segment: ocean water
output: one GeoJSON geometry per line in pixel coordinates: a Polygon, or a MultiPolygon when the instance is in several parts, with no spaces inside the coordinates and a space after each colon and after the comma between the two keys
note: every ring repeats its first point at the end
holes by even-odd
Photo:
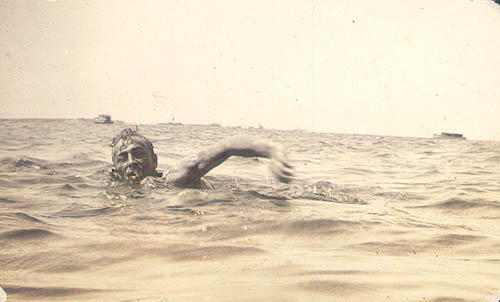
{"type": "Polygon", "coordinates": [[[306,301],[491,301],[500,289],[500,141],[449,140],[338,134],[199,126],[139,125],[139,132],[152,140],[159,158],[159,170],[166,170],[183,158],[192,156],[217,141],[237,134],[252,135],[286,145],[289,162],[295,167],[297,181],[289,184],[280,183],[272,178],[265,159],[232,158],[207,176],[217,190],[180,189],[169,187],[110,185],[110,141],[121,129],[136,126],[118,122],[108,126],[82,120],[0,120],[0,285],[7,294],[7,301],[306,301]]]}

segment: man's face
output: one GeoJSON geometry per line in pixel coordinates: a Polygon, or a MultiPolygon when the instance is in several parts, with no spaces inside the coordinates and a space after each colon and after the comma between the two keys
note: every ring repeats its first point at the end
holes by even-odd
{"type": "Polygon", "coordinates": [[[154,175],[156,172],[155,155],[141,145],[134,142],[127,144],[121,141],[114,147],[119,149],[117,149],[113,158],[114,167],[121,179],[127,180],[135,182],[142,180],[145,177],[149,175],[154,175]]]}

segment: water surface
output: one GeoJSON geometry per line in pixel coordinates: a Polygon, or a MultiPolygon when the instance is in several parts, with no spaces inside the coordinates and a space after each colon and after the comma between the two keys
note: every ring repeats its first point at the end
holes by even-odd
{"type": "Polygon", "coordinates": [[[202,126],[139,125],[139,131],[152,140],[159,159],[159,170],[166,170],[183,158],[193,156],[217,141],[238,134],[253,135],[281,143],[287,147],[289,161],[296,169],[298,181],[289,185],[277,182],[267,169],[267,159],[233,158],[211,172],[207,178],[217,187],[214,191],[145,186],[139,187],[110,185],[110,141],[122,128],[134,126],[118,122],[112,125],[99,125],[90,120],[0,120],[2,146],[0,150],[0,286],[6,291],[9,301],[407,301],[490,301],[500,288],[500,186],[500,142],[451,140],[315,133],[261,129],[238,129],[202,126]]]}

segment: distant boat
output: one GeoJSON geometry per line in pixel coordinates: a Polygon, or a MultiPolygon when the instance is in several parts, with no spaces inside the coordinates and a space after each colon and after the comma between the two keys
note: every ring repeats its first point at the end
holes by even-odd
{"type": "Polygon", "coordinates": [[[183,123],[179,122],[175,122],[175,118],[172,118],[172,121],[167,123],[167,125],[172,125],[176,126],[183,125],[183,123]]]}
{"type": "Polygon", "coordinates": [[[97,124],[112,124],[113,122],[110,115],[106,115],[102,114],[95,118],[94,121],[97,124]]]}
{"type": "Polygon", "coordinates": [[[467,139],[462,135],[464,134],[455,133],[451,133],[443,132],[440,134],[434,134],[434,138],[441,139],[459,139],[463,140],[467,139]]]}
{"type": "Polygon", "coordinates": [[[263,129],[264,128],[260,123],[259,125],[259,129],[263,129]]]}
{"type": "Polygon", "coordinates": [[[209,126],[214,127],[221,127],[221,125],[217,123],[210,123],[209,126]]]}

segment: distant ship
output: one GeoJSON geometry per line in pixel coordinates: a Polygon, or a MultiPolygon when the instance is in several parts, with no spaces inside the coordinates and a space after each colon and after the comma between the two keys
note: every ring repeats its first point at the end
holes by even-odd
{"type": "Polygon", "coordinates": [[[214,127],[220,127],[222,126],[218,123],[210,123],[209,126],[214,127]]]}
{"type": "Polygon", "coordinates": [[[95,118],[94,121],[97,124],[112,124],[113,122],[110,115],[106,115],[102,114],[95,118]]]}
{"type": "Polygon", "coordinates": [[[455,133],[451,133],[443,132],[440,134],[434,134],[434,138],[441,139],[459,139],[463,140],[467,139],[462,135],[464,134],[455,133]]]}
{"type": "Polygon", "coordinates": [[[172,121],[167,123],[159,123],[159,125],[172,125],[176,126],[183,125],[183,123],[179,122],[175,122],[175,120],[176,119],[172,118],[172,121]]]}

